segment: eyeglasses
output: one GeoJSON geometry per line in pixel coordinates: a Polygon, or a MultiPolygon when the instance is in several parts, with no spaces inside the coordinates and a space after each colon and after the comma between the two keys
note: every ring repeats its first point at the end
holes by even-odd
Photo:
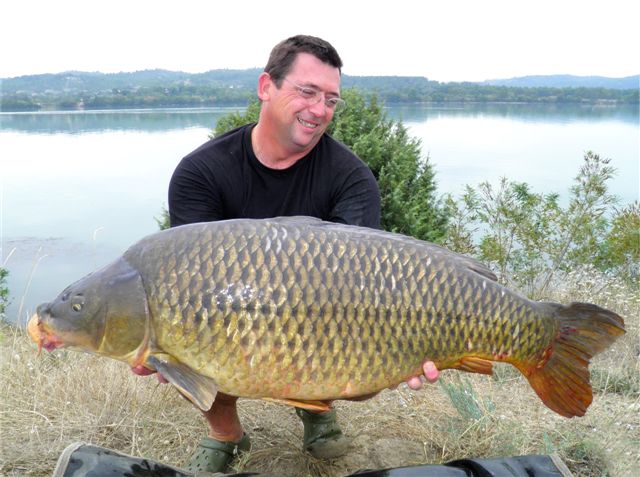
{"type": "Polygon", "coordinates": [[[315,105],[324,99],[324,106],[336,112],[343,110],[346,106],[346,102],[342,98],[335,96],[327,97],[325,93],[315,88],[300,85],[285,78],[282,79],[294,86],[297,91],[299,96],[305,100],[309,106],[315,105]]]}

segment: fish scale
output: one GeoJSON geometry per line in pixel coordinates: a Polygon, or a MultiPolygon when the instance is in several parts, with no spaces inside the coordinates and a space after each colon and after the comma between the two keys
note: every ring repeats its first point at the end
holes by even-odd
{"type": "Polygon", "coordinates": [[[302,407],[318,408],[322,402],[366,396],[420,374],[424,359],[433,360],[439,369],[451,368],[491,374],[491,361],[505,361],[519,368],[548,407],[565,416],[583,415],[592,398],[587,361],[625,331],[623,320],[616,314],[590,304],[576,303],[569,305],[534,302],[497,284],[494,275],[480,263],[429,243],[396,234],[299,217],[258,220],[243,219],[188,225],[168,230],[143,238],[112,264],[72,285],[50,304],[43,304],[28,325],[32,338],[47,348],[68,345],[127,361],[134,370],[157,370],[205,411],[211,404],[216,390],[236,396],[284,400],[302,407]],[[68,307],[72,300],[82,300],[86,309],[76,317],[68,307]]]}

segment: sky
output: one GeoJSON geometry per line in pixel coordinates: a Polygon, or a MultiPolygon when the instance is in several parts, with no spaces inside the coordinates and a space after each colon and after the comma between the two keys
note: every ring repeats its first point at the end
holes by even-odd
{"type": "Polygon", "coordinates": [[[328,0],[317,2],[275,0],[270,2],[247,0],[183,0],[173,1],[153,0],[5,0],[1,9],[0,48],[0,78],[74,70],[78,71],[125,72],[156,68],[196,73],[214,69],[263,67],[273,46],[281,40],[296,34],[308,34],[327,39],[338,51],[344,63],[343,73],[350,75],[382,75],[423,76],[436,81],[475,81],[531,75],[565,74],[622,77],[640,73],[640,34],[636,2],[629,0],[576,1],[554,0],[521,1],[517,0],[367,0],[328,0]]]}

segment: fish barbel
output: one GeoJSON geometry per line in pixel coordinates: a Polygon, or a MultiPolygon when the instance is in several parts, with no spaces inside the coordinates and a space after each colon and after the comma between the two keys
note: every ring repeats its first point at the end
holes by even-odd
{"type": "Polygon", "coordinates": [[[204,411],[210,408],[217,390],[233,396],[270,399],[312,409],[325,409],[329,400],[365,397],[419,374],[424,360],[430,359],[440,368],[492,374],[492,361],[507,362],[519,369],[545,404],[564,417],[583,416],[592,399],[588,368],[590,358],[610,345],[624,330],[623,319],[611,311],[586,303],[561,304],[532,301],[498,284],[492,272],[476,261],[433,244],[397,234],[300,217],[256,220],[242,219],[185,225],[151,235],[134,244],[117,261],[69,286],[54,301],[40,305],[28,328],[33,340],[48,350],[66,346],[122,360],[141,374],[159,372],[204,411]]]}

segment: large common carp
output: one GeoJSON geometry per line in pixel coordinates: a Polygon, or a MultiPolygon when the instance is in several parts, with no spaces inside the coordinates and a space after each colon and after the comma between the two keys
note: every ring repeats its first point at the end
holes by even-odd
{"type": "Polygon", "coordinates": [[[301,407],[324,409],[330,400],[364,397],[420,374],[422,362],[428,357],[439,367],[491,374],[492,361],[508,362],[520,370],[546,405],[563,416],[583,416],[592,399],[588,368],[590,358],[610,345],[625,330],[622,317],[592,304],[576,303],[569,305],[532,301],[498,284],[493,274],[480,263],[430,243],[391,233],[297,217],[259,220],[244,219],[187,225],[152,234],[130,247],[121,258],[66,288],[53,302],[40,305],[28,327],[32,339],[48,350],[66,346],[122,360],[140,373],[158,371],[201,409],[209,410],[217,390],[234,396],[280,400],[301,407]]]}

